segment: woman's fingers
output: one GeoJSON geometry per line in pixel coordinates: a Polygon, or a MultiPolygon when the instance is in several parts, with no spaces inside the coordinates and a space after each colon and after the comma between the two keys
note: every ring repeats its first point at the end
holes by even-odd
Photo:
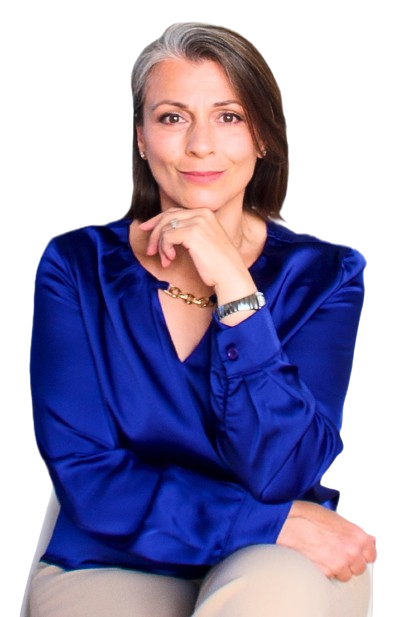
{"type": "Polygon", "coordinates": [[[175,257],[175,246],[184,244],[187,236],[187,232],[192,225],[200,224],[206,216],[202,210],[195,211],[176,208],[173,208],[159,214],[145,222],[140,224],[139,228],[146,232],[150,232],[147,250],[147,255],[154,255],[160,253],[163,259],[171,262],[175,257]]]}
{"type": "Polygon", "coordinates": [[[147,255],[151,256],[159,254],[162,266],[167,268],[177,256],[176,247],[183,246],[188,252],[202,280],[209,286],[215,286],[219,262],[224,270],[219,272],[225,278],[238,275],[236,271],[242,271],[244,275],[245,268],[236,248],[233,244],[213,212],[205,208],[200,208],[193,210],[174,208],[166,211],[141,224],[140,229],[149,233],[147,249],[147,255]],[[225,272],[226,268],[232,272],[225,272]]]}
{"type": "Polygon", "coordinates": [[[365,558],[368,563],[372,563],[376,561],[377,556],[376,541],[375,537],[370,535],[367,535],[367,537],[365,545],[363,549],[363,554],[365,558]]]}

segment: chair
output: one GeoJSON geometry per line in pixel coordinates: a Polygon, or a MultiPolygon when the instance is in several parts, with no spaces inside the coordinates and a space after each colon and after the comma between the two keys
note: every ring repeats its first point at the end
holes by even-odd
{"type": "MultiPolygon", "coordinates": [[[[36,568],[49,543],[59,513],[60,507],[54,489],[52,489],[46,509],[34,554],[26,583],[20,611],[20,617],[30,617],[29,611],[28,596],[32,575],[36,568]]],[[[372,563],[368,565],[371,582],[371,586],[369,598],[369,607],[366,617],[372,617],[373,613],[374,597],[374,567],[372,563]]]]}
{"type": "Polygon", "coordinates": [[[50,540],[56,521],[60,508],[55,492],[53,490],[51,496],[46,512],[45,517],[40,534],[38,543],[28,577],[21,610],[20,617],[29,617],[30,613],[28,600],[29,594],[30,583],[37,565],[41,557],[44,553],[50,540]]]}
{"type": "Polygon", "coordinates": [[[369,564],[368,567],[369,568],[370,580],[371,591],[368,610],[367,617],[372,617],[373,613],[373,582],[374,564],[369,564]]]}

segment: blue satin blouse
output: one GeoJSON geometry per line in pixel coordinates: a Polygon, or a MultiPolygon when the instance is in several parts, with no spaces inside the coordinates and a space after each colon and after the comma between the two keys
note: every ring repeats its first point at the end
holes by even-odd
{"type": "Polygon", "coordinates": [[[294,499],[308,499],[335,509],[339,492],[320,486],[321,477],[342,449],[340,434],[343,404],[350,375],[357,329],[363,298],[363,257],[354,250],[297,234],[274,222],[268,223],[265,249],[250,270],[259,290],[265,294],[267,305],[236,327],[223,326],[214,316],[207,332],[185,362],[178,358],[164,320],[157,291],[169,285],[148,273],[136,259],[129,244],[129,220],[124,219],[105,226],[92,226],[53,238],[43,255],[37,273],[31,361],[32,396],[37,440],[62,508],[43,560],[67,569],[117,566],[190,578],[201,576],[213,565],[242,546],[275,542],[294,499]]]}

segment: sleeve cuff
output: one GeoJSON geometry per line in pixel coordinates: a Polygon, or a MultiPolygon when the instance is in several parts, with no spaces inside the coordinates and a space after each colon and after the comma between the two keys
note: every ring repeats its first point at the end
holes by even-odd
{"type": "Polygon", "coordinates": [[[247,493],[238,513],[237,518],[233,526],[225,544],[222,557],[223,558],[240,549],[250,545],[259,544],[275,544],[293,503],[292,501],[278,504],[264,504],[255,500],[249,493],[247,493]]]}
{"type": "Polygon", "coordinates": [[[219,355],[228,376],[230,376],[253,371],[259,367],[270,362],[273,357],[281,350],[281,345],[268,307],[263,307],[238,325],[234,326],[228,326],[220,322],[216,315],[213,317],[217,327],[217,342],[219,355]]]}

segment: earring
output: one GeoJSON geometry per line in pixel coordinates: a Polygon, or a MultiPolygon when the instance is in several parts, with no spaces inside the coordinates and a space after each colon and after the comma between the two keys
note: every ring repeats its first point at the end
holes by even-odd
{"type": "Polygon", "coordinates": [[[261,153],[263,158],[264,157],[267,155],[267,150],[264,148],[261,153]]]}
{"type": "Polygon", "coordinates": [[[139,151],[140,157],[144,160],[146,160],[146,155],[144,151],[139,151]]]}

